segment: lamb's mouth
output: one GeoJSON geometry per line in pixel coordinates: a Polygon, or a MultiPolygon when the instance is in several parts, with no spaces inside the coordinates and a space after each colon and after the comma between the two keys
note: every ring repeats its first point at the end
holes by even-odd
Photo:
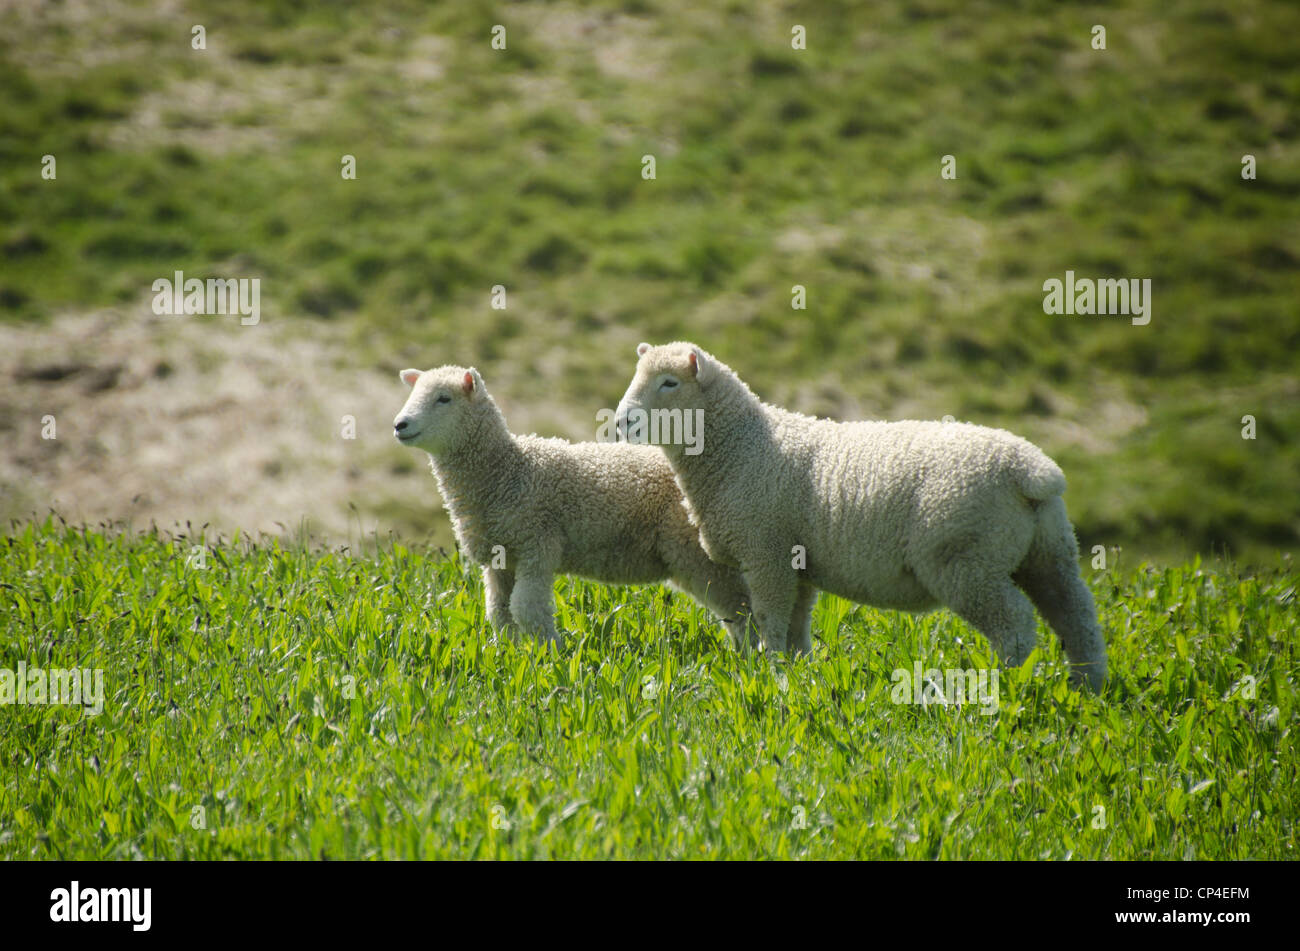
{"type": "Polygon", "coordinates": [[[409,442],[418,436],[419,432],[396,432],[395,430],[394,435],[397,440],[404,443],[409,442]]]}

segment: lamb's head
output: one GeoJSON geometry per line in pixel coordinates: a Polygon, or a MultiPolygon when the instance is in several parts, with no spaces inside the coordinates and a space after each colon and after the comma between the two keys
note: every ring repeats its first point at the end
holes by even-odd
{"type": "Polygon", "coordinates": [[[618,407],[616,421],[619,436],[633,442],[645,442],[645,421],[653,410],[686,411],[705,410],[710,388],[720,377],[723,366],[701,348],[687,342],[676,342],[655,347],[643,342],[636,347],[639,359],[635,375],[618,407]]]}
{"type": "Polygon", "coordinates": [[[484,411],[494,407],[477,369],[454,366],[444,366],[424,371],[405,369],[398,376],[413,389],[405,404],[394,420],[394,436],[401,444],[422,449],[436,456],[459,447],[465,438],[479,428],[477,422],[484,411]]]}

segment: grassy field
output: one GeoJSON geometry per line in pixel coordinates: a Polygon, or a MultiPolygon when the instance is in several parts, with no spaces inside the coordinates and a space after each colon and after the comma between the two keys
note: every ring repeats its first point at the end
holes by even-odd
{"type": "Polygon", "coordinates": [[[1183,567],[1119,566],[1090,575],[1111,649],[1112,681],[1100,697],[1070,690],[1056,645],[1046,637],[1024,670],[1002,672],[996,707],[895,704],[890,681],[896,668],[988,668],[987,644],[947,612],[914,618],[823,598],[814,617],[815,655],[776,668],[763,656],[736,654],[691,600],[658,588],[620,589],[577,582],[558,585],[560,623],[570,634],[562,650],[492,640],[485,632],[478,575],[458,561],[382,539],[348,552],[208,538],[200,568],[194,549],[201,539],[71,528],[52,520],[18,527],[0,542],[0,666],[103,668],[103,711],[93,717],[71,707],[7,706],[0,722],[0,856],[11,858],[703,857],[914,858],[1295,858],[1297,843],[1297,576],[1289,561],[1252,575],[1183,567]]]}
{"type": "MultiPolygon", "coordinates": [[[[735,366],[766,399],[840,418],[954,417],[1010,428],[1039,444],[1063,465],[1081,541],[1181,563],[1198,553],[1269,565],[1279,549],[1300,554],[1300,391],[1295,362],[1300,340],[1300,8],[1282,0],[1126,0],[1098,5],[897,0],[803,4],[653,0],[512,3],[496,9],[469,3],[136,2],[0,4],[0,324],[51,326],[64,314],[103,309],[116,324],[145,327],[153,280],[174,274],[262,279],[263,328],[211,322],[211,337],[236,336],[245,361],[285,346],[260,329],[287,324],[298,339],[341,340],[311,360],[389,384],[401,367],[476,363],[499,397],[545,433],[592,439],[596,409],[614,406],[632,372],[635,343],[689,337],[735,366]],[[1151,279],[1152,322],[1044,315],[1042,284],[1072,268],[1079,276],[1151,279]],[[510,292],[505,311],[488,306],[495,284],[510,292]],[[44,154],[57,158],[57,181],[39,177],[44,154]],[[791,49],[792,24],[807,27],[807,49],[791,49]],[[791,309],[793,285],[807,287],[807,310],[791,309]],[[507,49],[490,47],[495,23],[507,27],[507,49]],[[1257,418],[1257,439],[1241,439],[1243,415],[1257,418]],[[1095,23],[1107,27],[1106,50],[1091,48],[1095,23]],[[657,158],[656,180],[641,178],[643,155],[657,158]],[[341,177],[342,156],[357,158],[356,180],[341,177]],[[954,156],[957,178],[940,178],[943,156],[954,156]],[[206,49],[192,48],[193,25],[206,27],[206,49]],[[1257,159],[1257,178],[1242,179],[1245,154],[1257,159]]],[[[350,408],[375,439],[348,464],[379,479],[302,494],[400,530],[444,530],[418,465],[394,458],[382,430],[397,408],[357,397],[350,408]]],[[[0,415],[0,430],[29,448],[47,401],[37,387],[0,415]]],[[[66,510],[15,477],[0,492],[0,518],[66,510]]],[[[184,518],[218,521],[235,504],[211,482],[184,518]]],[[[265,488],[312,475],[279,458],[257,475],[265,488]]],[[[161,360],[180,399],[201,357],[161,360]]],[[[254,405],[304,400],[300,390],[255,394],[254,405]]],[[[172,331],[151,328],[128,348],[141,353],[172,331]]],[[[124,516],[137,489],[89,518],[124,516]]],[[[225,454],[188,451],[195,467],[218,465],[225,454]]],[[[126,390],[154,379],[148,366],[116,384],[126,390]]],[[[85,429],[112,429],[111,414],[85,429]]]]}

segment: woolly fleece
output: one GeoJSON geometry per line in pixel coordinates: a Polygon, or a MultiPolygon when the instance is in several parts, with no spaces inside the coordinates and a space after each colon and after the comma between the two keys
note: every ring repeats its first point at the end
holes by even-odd
{"type": "Polygon", "coordinates": [[[916,421],[843,423],[801,415],[761,402],[729,367],[689,342],[638,346],[638,369],[617,411],[621,423],[633,409],[703,409],[703,450],[689,456],[679,444],[660,446],[673,467],[705,549],[715,561],[741,568],[750,590],[759,634],[768,649],[809,651],[809,617],[818,589],[881,607],[918,611],[944,604],[986,636],[1006,663],[1022,664],[1036,642],[1035,605],[1058,635],[1072,664],[1072,678],[1099,688],[1106,676],[1106,652],[1092,596],[1079,574],[1077,544],[1061,498],[1066,482],[1060,468],[1036,446],[1006,431],[969,424],[916,421]]]}

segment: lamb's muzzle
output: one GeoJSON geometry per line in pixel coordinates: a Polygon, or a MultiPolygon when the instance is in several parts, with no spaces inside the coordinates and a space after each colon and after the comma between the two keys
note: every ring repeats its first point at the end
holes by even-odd
{"type": "Polygon", "coordinates": [[[409,419],[399,416],[394,423],[394,436],[401,442],[406,442],[414,439],[419,435],[418,431],[410,430],[411,422],[409,419]]]}
{"type": "Polygon", "coordinates": [[[633,431],[629,433],[629,419],[632,412],[642,408],[638,405],[625,400],[620,402],[616,410],[615,423],[616,441],[621,442],[639,444],[645,444],[643,424],[639,422],[633,431]]]}

